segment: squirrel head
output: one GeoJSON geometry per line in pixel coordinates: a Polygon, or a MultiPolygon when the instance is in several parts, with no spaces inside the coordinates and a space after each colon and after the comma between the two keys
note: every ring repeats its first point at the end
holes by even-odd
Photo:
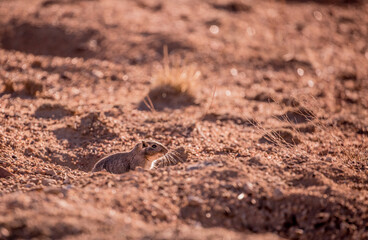
{"type": "Polygon", "coordinates": [[[140,144],[146,159],[156,159],[162,156],[168,152],[168,149],[162,144],[158,142],[154,141],[147,140],[143,140],[140,144]]]}

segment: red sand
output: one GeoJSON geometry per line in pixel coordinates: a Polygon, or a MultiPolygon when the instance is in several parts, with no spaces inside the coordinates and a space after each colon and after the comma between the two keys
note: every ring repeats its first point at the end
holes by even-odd
{"type": "Polygon", "coordinates": [[[356,1],[231,1],[159,0],[155,1],[81,0],[14,0],[0,2],[0,79],[2,83],[0,101],[0,239],[36,238],[97,239],[105,238],[154,239],[368,239],[368,154],[367,150],[368,120],[368,4],[356,1]],[[149,92],[151,78],[163,60],[163,48],[166,44],[172,58],[183,58],[187,64],[196,64],[202,75],[194,101],[189,103],[170,98],[173,104],[161,103],[157,112],[143,111],[141,102],[149,92]],[[152,139],[162,142],[171,149],[182,146],[189,152],[188,162],[163,169],[133,171],[120,175],[89,172],[96,161],[107,154],[129,150],[139,139],[152,139]],[[275,144],[273,135],[286,145],[275,144]]]}

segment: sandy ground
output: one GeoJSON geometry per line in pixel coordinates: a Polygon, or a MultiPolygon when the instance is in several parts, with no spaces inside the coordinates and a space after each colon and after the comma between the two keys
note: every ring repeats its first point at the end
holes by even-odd
{"type": "Polygon", "coordinates": [[[363,1],[293,1],[135,0],[0,0],[0,239],[117,239],[368,239],[368,39],[368,4],[363,1]],[[90,172],[95,162],[107,154],[130,150],[140,139],[154,139],[173,149],[182,145],[190,155],[185,163],[156,170],[138,170],[119,175],[90,172]],[[143,101],[150,92],[152,78],[162,67],[164,46],[168,47],[171,61],[181,59],[183,66],[195,67],[201,74],[191,99],[160,92],[152,101],[157,111],[147,111],[143,101]]]}

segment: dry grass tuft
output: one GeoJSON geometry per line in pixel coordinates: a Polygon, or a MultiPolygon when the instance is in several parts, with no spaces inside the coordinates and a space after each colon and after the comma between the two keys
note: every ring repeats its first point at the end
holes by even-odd
{"type": "Polygon", "coordinates": [[[165,45],[164,50],[164,59],[162,67],[154,74],[151,88],[148,94],[141,102],[138,109],[145,110],[150,110],[153,112],[162,110],[166,108],[175,109],[195,104],[197,90],[199,89],[199,79],[201,75],[200,71],[196,67],[195,65],[187,65],[180,61],[176,61],[174,64],[170,63],[167,48],[165,45]]]}
{"type": "Polygon", "coordinates": [[[167,88],[169,87],[176,91],[178,94],[182,94],[189,95],[195,97],[196,91],[198,88],[198,80],[200,79],[201,73],[195,65],[186,65],[178,62],[171,64],[169,59],[167,46],[164,47],[164,62],[162,67],[153,77],[152,89],[163,88],[167,88]]]}

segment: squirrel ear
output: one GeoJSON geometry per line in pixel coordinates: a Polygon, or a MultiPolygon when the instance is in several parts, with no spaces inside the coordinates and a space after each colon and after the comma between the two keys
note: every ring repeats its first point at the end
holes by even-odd
{"type": "Polygon", "coordinates": [[[142,141],[142,147],[147,147],[147,143],[143,140],[142,141]]]}

